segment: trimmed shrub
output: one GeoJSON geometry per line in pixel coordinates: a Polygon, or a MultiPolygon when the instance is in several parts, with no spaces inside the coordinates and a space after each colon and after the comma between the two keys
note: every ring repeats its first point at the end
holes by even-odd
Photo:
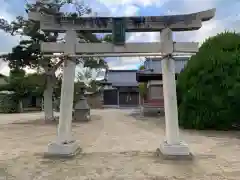
{"type": "Polygon", "coordinates": [[[179,76],[177,82],[178,101],[179,109],[179,123],[183,128],[194,129],[203,129],[226,130],[233,129],[236,125],[240,125],[240,115],[239,111],[240,105],[240,35],[229,32],[225,32],[210,38],[205,41],[200,48],[198,53],[191,57],[184,70],[179,76]]]}
{"type": "Polygon", "coordinates": [[[18,104],[16,98],[14,94],[0,94],[0,113],[16,113],[18,110],[18,104]]]}

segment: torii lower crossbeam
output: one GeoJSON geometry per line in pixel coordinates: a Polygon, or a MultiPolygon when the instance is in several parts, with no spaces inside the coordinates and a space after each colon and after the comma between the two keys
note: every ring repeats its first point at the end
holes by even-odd
{"type": "MultiPolygon", "coordinates": [[[[75,49],[75,51],[76,55],[80,54],[93,56],[97,54],[97,56],[108,56],[108,53],[111,57],[112,55],[110,54],[118,54],[118,56],[122,56],[122,54],[135,53],[145,54],[149,54],[154,53],[159,55],[163,50],[163,46],[161,42],[152,42],[148,43],[127,43],[123,46],[115,46],[114,44],[108,43],[77,43],[75,49]]],[[[192,42],[174,42],[173,45],[173,50],[174,52],[183,53],[196,53],[198,50],[198,43],[192,42]]],[[[66,45],[65,43],[42,43],[41,46],[41,50],[45,53],[63,53],[66,45]]]]}

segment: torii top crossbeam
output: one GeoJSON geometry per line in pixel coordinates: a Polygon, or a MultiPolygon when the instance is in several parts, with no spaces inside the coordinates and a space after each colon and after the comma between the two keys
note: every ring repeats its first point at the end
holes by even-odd
{"type": "Polygon", "coordinates": [[[87,31],[93,33],[111,33],[113,28],[113,24],[115,20],[119,20],[119,19],[123,20],[126,26],[125,31],[128,32],[154,32],[158,31],[158,32],[167,27],[174,31],[186,31],[197,30],[201,28],[203,21],[207,21],[213,18],[215,15],[216,8],[208,10],[190,14],[177,15],[161,16],[151,16],[129,17],[65,17],[61,14],[53,15],[40,14],[39,12],[28,12],[29,19],[42,22],[40,27],[42,30],[56,32],[64,32],[69,29],[73,29],[78,32],[83,31],[87,31]]]}

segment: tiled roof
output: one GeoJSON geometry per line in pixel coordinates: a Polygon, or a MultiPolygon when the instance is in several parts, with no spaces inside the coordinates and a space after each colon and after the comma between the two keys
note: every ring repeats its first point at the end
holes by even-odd
{"type": "Polygon", "coordinates": [[[112,86],[137,86],[138,84],[138,82],[136,80],[136,74],[137,70],[108,70],[106,80],[107,78],[107,82],[112,83],[112,86]]]}
{"type": "MultiPolygon", "coordinates": [[[[174,56],[175,61],[185,61],[189,60],[190,57],[184,56],[176,56],[175,58],[174,56]]],[[[157,60],[161,61],[162,58],[146,58],[145,57],[145,61],[152,61],[150,60],[154,59],[154,61],[158,61],[157,60]]]]}

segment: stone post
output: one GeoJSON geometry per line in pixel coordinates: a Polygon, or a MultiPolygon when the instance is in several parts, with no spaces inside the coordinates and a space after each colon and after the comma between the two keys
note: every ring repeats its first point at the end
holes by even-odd
{"type": "MultiPolygon", "coordinates": [[[[58,129],[57,141],[54,143],[49,144],[49,152],[50,154],[61,155],[69,155],[73,154],[78,150],[78,146],[74,140],[72,138],[72,116],[73,102],[74,84],[75,74],[76,62],[73,60],[65,60],[64,62],[63,75],[61,91],[60,112],[60,116],[59,120],[58,129]]],[[[77,40],[77,36],[75,31],[73,30],[69,30],[66,32],[65,41],[66,39],[65,46],[65,50],[64,54],[67,55],[74,56],[75,54],[75,47],[77,40]]]]}
{"type": "MultiPolygon", "coordinates": [[[[162,67],[163,83],[164,105],[166,130],[165,128],[166,136],[166,140],[161,144],[161,148],[160,149],[163,154],[168,155],[189,155],[189,150],[187,144],[183,143],[179,138],[178,112],[177,105],[176,87],[175,74],[175,61],[170,57],[172,56],[167,56],[166,58],[162,60],[162,67]]],[[[173,52],[173,41],[172,32],[169,28],[165,28],[167,29],[162,30],[160,36],[163,49],[163,53],[171,55],[173,52]]]]}

